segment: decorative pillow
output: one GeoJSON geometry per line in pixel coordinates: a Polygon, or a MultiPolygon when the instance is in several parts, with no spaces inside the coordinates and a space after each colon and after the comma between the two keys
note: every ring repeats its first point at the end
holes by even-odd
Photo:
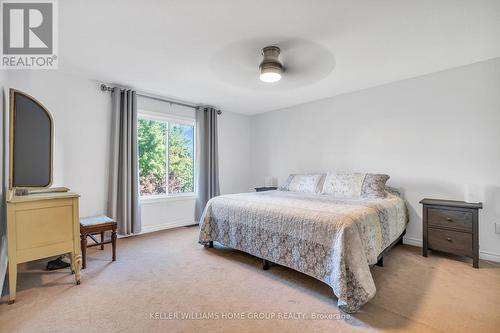
{"type": "Polygon", "coordinates": [[[390,176],[383,174],[357,173],[343,172],[328,172],[323,187],[322,194],[325,194],[340,198],[385,198],[385,184],[390,176]]]}
{"type": "Polygon", "coordinates": [[[323,182],[325,178],[326,174],[290,174],[284,183],[280,186],[279,186],[278,190],[283,191],[291,191],[309,193],[320,193],[323,186],[323,182]],[[289,186],[292,184],[292,187],[289,186]]]}
{"type": "Polygon", "coordinates": [[[321,189],[321,182],[323,178],[324,174],[295,174],[291,180],[288,186],[289,191],[305,193],[319,193],[321,189]]]}
{"type": "Polygon", "coordinates": [[[368,198],[385,198],[385,193],[386,183],[390,177],[389,175],[381,174],[373,174],[367,173],[364,179],[361,192],[361,197],[368,198]]]}

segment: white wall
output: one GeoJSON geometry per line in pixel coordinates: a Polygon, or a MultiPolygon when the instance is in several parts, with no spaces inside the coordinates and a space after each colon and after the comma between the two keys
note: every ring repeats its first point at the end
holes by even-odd
{"type": "MultiPolygon", "coordinates": [[[[108,175],[110,152],[111,101],[110,94],[99,91],[99,83],[89,79],[56,71],[40,71],[10,71],[8,86],[24,91],[39,100],[53,115],[55,126],[55,139],[54,186],[65,186],[80,194],[80,216],[88,216],[106,213],[108,184],[108,175]]],[[[248,191],[250,184],[250,117],[225,111],[220,118],[219,138],[221,191],[224,193],[248,191]]],[[[147,202],[142,205],[142,213],[143,231],[153,231],[163,228],[195,223],[194,218],[194,198],[177,198],[172,200],[147,202]]],[[[178,116],[194,119],[194,110],[144,98],[138,98],[138,108],[161,113],[165,112],[178,116]]]]}
{"type": "Polygon", "coordinates": [[[251,117],[223,110],[223,114],[219,116],[218,130],[219,140],[219,159],[220,189],[222,194],[246,192],[252,191],[251,162],[251,117]]]}
{"type": "Polygon", "coordinates": [[[500,260],[500,235],[494,233],[494,223],[500,221],[500,58],[489,61],[390,84],[255,116],[253,120],[252,145],[253,185],[261,185],[266,175],[275,176],[282,182],[289,173],[326,171],[331,169],[387,173],[391,176],[388,184],[402,189],[407,199],[410,213],[410,223],[408,227],[407,243],[420,244],[422,236],[420,200],[425,197],[475,201],[483,201],[484,207],[480,214],[480,241],[481,257],[500,260]]]}

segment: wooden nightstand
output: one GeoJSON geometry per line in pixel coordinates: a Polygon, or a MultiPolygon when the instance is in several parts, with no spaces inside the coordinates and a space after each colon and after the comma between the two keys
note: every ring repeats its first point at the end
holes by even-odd
{"type": "Polygon", "coordinates": [[[268,187],[270,186],[266,187],[256,187],[255,190],[256,192],[260,192],[267,191],[275,190],[278,188],[273,186],[268,187]]]}
{"type": "Polygon", "coordinates": [[[482,208],[482,203],[469,203],[461,201],[442,200],[434,199],[424,199],[419,202],[423,205],[423,256],[427,257],[427,253],[428,249],[440,251],[469,257],[473,259],[473,267],[478,269],[479,257],[479,251],[478,210],[482,208]]]}

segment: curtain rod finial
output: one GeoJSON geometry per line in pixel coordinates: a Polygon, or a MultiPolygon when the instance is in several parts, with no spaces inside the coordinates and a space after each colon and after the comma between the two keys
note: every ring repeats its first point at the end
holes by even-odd
{"type": "Polygon", "coordinates": [[[111,91],[111,92],[115,89],[111,87],[106,85],[107,84],[101,84],[100,87],[101,91],[105,92],[107,91],[111,91]]]}

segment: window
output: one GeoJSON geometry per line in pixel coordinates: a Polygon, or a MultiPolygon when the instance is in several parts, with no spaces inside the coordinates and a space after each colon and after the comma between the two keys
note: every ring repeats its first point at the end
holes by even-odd
{"type": "Polygon", "coordinates": [[[193,122],[185,121],[140,114],[138,121],[139,174],[140,178],[140,193],[142,197],[164,196],[185,193],[194,193],[194,143],[195,127],[193,122]]]}

